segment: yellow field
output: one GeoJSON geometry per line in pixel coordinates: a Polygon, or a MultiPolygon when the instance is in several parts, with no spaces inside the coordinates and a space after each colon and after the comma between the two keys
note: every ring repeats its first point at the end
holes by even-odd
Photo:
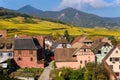
{"type": "Polygon", "coordinates": [[[62,36],[65,30],[68,30],[69,34],[74,36],[79,35],[96,35],[111,36],[116,36],[120,41],[120,31],[110,30],[102,28],[84,28],[71,26],[65,25],[59,23],[55,23],[47,21],[36,19],[33,20],[37,22],[38,23],[24,23],[23,20],[25,20],[21,17],[15,17],[17,18],[6,19],[2,20],[4,19],[0,19],[0,29],[3,29],[8,30],[8,36],[12,36],[16,34],[20,34],[35,35],[44,35],[49,34],[53,33],[52,34],[57,32],[61,34],[62,36]]]}

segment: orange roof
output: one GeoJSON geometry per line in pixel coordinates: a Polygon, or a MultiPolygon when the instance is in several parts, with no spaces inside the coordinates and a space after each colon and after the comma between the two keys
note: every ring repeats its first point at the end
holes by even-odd
{"type": "Polygon", "coordinates": [[[77,37],[76,37],[72,43],[72,45],[75,43],[80,41],[82,39],[87,37],[85,36],[79,36],[77,37]]]}

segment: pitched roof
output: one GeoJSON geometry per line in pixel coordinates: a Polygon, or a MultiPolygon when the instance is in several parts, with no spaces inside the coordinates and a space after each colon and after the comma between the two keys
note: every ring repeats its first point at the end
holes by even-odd
{"type": "Polygon", "coordinates": [[[87,39],[85,39],[84,42],[93,42],[93,40],[87,39]]]}
{"type": "Polygon", "coordinates": [[[72,56],[76,54],[80,49],[89,49],[91,48],[86,45],[84,45],[75,50],[73,54],[72,55],[72,56]]]}
{"type": "Polygon", "coordinates": [[[79,36],[77,37],[73,40],[72,45],[77,42],[78,42],[82,39],[86,39],[88,37],[84,36],[79,36]]]}
{"type": "Polygon", "coordinates": [[[90,47],[93,51],[94,49],[98,50],[104,46],[105,45],[111,46],[110,45],[110,44],[106,42],[94,42],[92,46],[90,47]]]}
{"type": "Polygon", "coordinates": [[[83,49],[90,49],[87,45],[84,45],[80,48],[83,49]]]}
{"type": "Polygon", "coordinates": [[[77,49],[75,48],[59,48],[55,49],[55,54],[54,52],[55,57],[55,61],[60,62],[76,62],[77,61],[76,57],[72,57],[73,52],[77,49]]]}
{"type": "Polygon", "coordinates": [[[73,48],[78,48],[82,47],[83,43],[82,43],[77,42],[73,44],[72,47],[73,48]]]}
{"type": "Polygon", "coordinates": [[[32,38],[26,38],[28,39],[22,38],[18,38],[16,39],[15,40],[15,48],[13,49],[18,50],[32,50],[40,48],[39,44],[35,41],[37,40],[33,40],[32,38]]]}

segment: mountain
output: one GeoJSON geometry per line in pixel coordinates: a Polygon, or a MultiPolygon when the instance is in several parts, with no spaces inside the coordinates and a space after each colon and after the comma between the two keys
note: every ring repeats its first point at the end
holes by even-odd
{"type": "Polygon", "coordinates": [[[44,12],[40,10],[31,6],[32,5],[27,5],[23,7],[16,11],[28,14],[35,16],[39,16],[38,15],[43,13],[44,12]]]}
{"type": "Polygon", "coordinates": [[[20,13],[13,10],[8,9],[1,7],[0,8],[0,18],[10,18],[18,16],[27,17],[32,17],[26,14],[20,13]]]}
{"type": "Polygon", "coordinates": [[[120,18],[118,17],[119,18],[114,18],[102,17],[92,14],[87,13],[71,8],[67,8],[60,11],[43,11],[35,8],[29,5],[28,5],[26,6],[25,6],[19,9],[18,11],[24,13],[29,14],[35,16],[37,16],[43,18],[58,20],[66,23],[75,25],[85,27],[94,27],[98,26],[101,27],[109,27],[120,26],[120,18]]]}

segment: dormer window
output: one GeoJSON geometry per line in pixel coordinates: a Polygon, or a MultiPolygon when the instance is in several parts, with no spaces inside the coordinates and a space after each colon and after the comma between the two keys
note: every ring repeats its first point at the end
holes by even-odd
{"type": "Polygon", "coordinates": [[[107,47],[105,44],[104,47],[107,47]]]}
{"type": "Polygon", "coordinates": [[[62,45],[63,48],[66,48],[66,44],[64,42],[62,45]]]}
{"type": "Polygon", "coordinates": [[[7,49],[11,49],[12,47],[12,43],[7,43],[6,46],[7,49]]]}
{"type": "Polygon", "coordinates": [[[0,49],[3,49],[4,47],[4,43],[0,43],[0,49]]]}

